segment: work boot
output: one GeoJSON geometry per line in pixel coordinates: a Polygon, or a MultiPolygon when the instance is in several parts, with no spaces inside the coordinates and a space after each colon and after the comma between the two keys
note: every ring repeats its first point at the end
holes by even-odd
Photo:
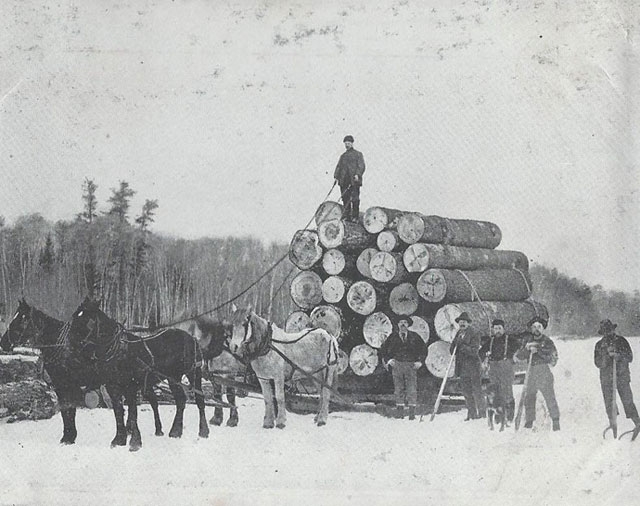
{"type": "Polygon", "coordinates": [[[415,413],[416,407],[414,406],[409,406],[409,415],[408,419],[411,420],[415,420],[415,413]]]}
{"type": "Polygon", "coordinates": [[[526,421],[523,428],[532,429],[533,425],[533,421],[526,421]]]}
{"type": "Polygon", "coordinates": [[[552,430],[555,431],[559,431],[560,429],[559,419],[552,419],[552,430]]]}
{"type": "Polygon", "coordinates": [[[395,418],[398,419],[404,419],[404,406],[400,405],[398,406],[396,406],[396,411],[395,418]]]}
{"type": "Polygon", "coordinates": [[[510,401],[506,406],[506,417],[508,422],[512,422],[514,418],[515,405],[515,401],[510,401]]]}

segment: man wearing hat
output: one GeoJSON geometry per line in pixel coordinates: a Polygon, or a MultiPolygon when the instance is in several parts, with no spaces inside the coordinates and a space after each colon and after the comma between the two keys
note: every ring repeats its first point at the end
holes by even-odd
{"type": "Polygon", "coordinates": [[[554,431],[560,430],[559,419],[560,415],[554,389],[554,378],[549,366],[555,366],[558,359],[557,350],[552,340],[542,332],[549,324],[544,318],[535,317],[528,324],[532,334],[526,338],[522,346],[515,355],[516,360],[528,361],[531,356],[531,364],[530,375],[527,381],[527,389],[524,393],[525,423],[524,428],[532,428],[535,420],[535,414],[537,391],[541,392],[552,420],[552,427],[554,431]]]}
{"type": "Polygon", "coordinates": [[[496,385],[505,403],[506,413],[507,420],[512,421],[514,417],[515,403],[513,392],[513,385],[515,377],[514,364],[513,357],[520,347],[519,340],[505,333],[505,322],[501,319],[494,319],[492,322],[492,335],[480,349],[480,356],[488,360],[489,368],[488,372],[490,381],[496,385]]]}
{"type": "Polygon", "coordinates": [[[482,392],[481,363],[479,356],[480,339],[470,326],[472,321],[468,313],[463,311],[455,320],[459,327],[450,347],[450,353],[456,353],[455,375],[460,378],[461,388],[468,412],[466,420],[475,419],[486,416],[485,400],[482,392]]]}
{"type": "Polygon", "coordinates": [[[362,185],[362,180],[365,169],[365,165],[363,154],[353,148],[354,138],[350,135],[346,135],[343,140],[346,150],[341,156],[336,167],[334,174],[334,178],[337,182],[340,188],[346,220],[357,222],[359,217],[360,188],[362,185]]]}
{"type": "Polygon", "coordinates": [[[599,334],[604,336],[595,344],[594,361],[600,372],[600,382],[605,405],[605,409],[611,421],[617,414],[617,406],[614,408],[613,377],[613,361],[616,362],[617,389],[627,418],[632,420],[635,424],[632,437],[635,439],[640,431],[640,418],[633,400],[633,396],[630,385],[630,376],[629,365],[633,359],[633,354],[627,339],[615,333],[617,325],[613,323],[608,318],[600,322],[599,334]]]}
{"type": "Polygon", "coordinates": [[[426,345],[420,336],[416,333],[408,330],[409,324],[408,319],[401,319],[398,323],[398,330],[390,335],[381,347],[382,362],[387,370],[390,366],[393,379],[396,402],[396,418],[404,418],[404,407],[408,404],[409,412],[409,420],[415,419],[415,413],[417,402],[417,371],[425,360],[427,353],[426,345]]]}

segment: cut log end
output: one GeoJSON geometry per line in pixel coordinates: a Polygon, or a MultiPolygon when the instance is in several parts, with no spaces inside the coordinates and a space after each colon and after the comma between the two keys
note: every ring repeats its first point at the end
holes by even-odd
{"type": "Polygon", "coordinates": [[[374,348],[380,348],[392,332],[393,328],[393,325],[389,317],[384,312],[377,312],[368,316],[365,320],[363,327],[363,332],[364,338],[367,344],[374,348]]]}
{"type": "MultiPolygon", "coordinates": [[[[428,353],[425,362],[428,371],[434,376],[440,378],[444,378],[451,359],[450,347],[450,343],[443,341],[437,341],[428,346],[428,353]]],[[[450,378],[454,376],[455,366],[455,359],[449,371],[448,377],[450,378]]]]}
{"type": "Polygon", "coordinates": [[[287,318],[285,325],[285,332],[289,333],[293,333],[298,332],[307,328],[311,328],[311,320],[308,314],[303,311],[293,311],[287,318]]]}
{"type": "Polygon", "coordinates": [[[377,350],[366,344],[362,344],[353,348],[350,354],[349,361],[349,365],[355,374],[361,376],[367,376],[373,373],[378,365],[379,361],[377,350]]]}

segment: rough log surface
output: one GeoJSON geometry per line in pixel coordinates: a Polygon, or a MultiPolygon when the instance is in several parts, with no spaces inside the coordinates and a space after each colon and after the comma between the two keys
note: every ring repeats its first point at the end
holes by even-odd
{"type": "Polygon", "coordinates": [[[396,315],[407,316],[414,314],[418,310],[420,298],[419,297],[418,292],[412,283],[406,282],[394,287],[391,291],[389,298],[389,305],[391,309],[396,315]]]}
{"type": "Polygon", "coordinates": [[[381,347],[393,330],[393,325],[390,318],[383,312],[376,312],[366,317],[363,327],[363,335],[367,344],[376,349],[381,347]]]}
{"type": "Polygon", "coordinates": [[[317,227],[323,222],[335,219],[340,220],[343,218],[344,207],[340,203],[333,201],[325,201],[317,208],[314,219],[317,227]]]}
{"type": "Polygon", "coordinates": [[[309,316],[306,312],[302,311],[293,311],[287,318],[285,325],[285,332],[289,333],[293,333],[298,332],[306,328],[312,328],[311,320],[309,316]]]}
{"type": "Polygon", "coordinates": [[[8,423],[21,420],[34,420],[51,418],[57,412],[57,397],[51,388],[43,380],[31,379],[8,383],[0,385],[0,418],[6,418],[8,423]]]}
{"type": "Polygon", "coordinates": [[[428,268],[460,269],[465,270],[492,269],[503,268],[508,269],[515,268],[528,274],[528,259],[522,252],[505,250],[496,250],[481,248],[469,248],[432,244],[415,244],[406,249],[403,255],[403,261],[408,271],[413,272],[422,272],[428,268]]]}
{"type": "MultiPolygon", "coordinates": [[[[444,378],[451,358],[450,350],[450,342],[440,341],[433,342],[428,348],[428,353],[425,362],[428,371],[434,376],[440,378],[444,378]]],[[[449,378],[454,377],[455,367],[455,358],[448,375],[449,378]]]]}
{"type": "Polygon", "coordinates": [[[0,384],[2,384],[30,379],[37,379],[41,378],[42,368],[42,362],[38,356],[26,355],[0,355],[0,384]]]}
{"type": "Polygon", "coordinates": [[[377,281],[385,283],[400,283],[408,277],[408,273],[403,263],[402,255],[399,253],[394,253],[379,251],[371,258],[369,266],[372,278],[377,281]]]}
{"type": "Polygon", "coordinates": [[[303,271],[296,275],[290,284],[290,291],[291,297],[296,305],[303,309],[310,309],[322,302],[322,280],[318,274],[310,271],[303,271]]]}
{"type": "Polygon", "coordinates": [[[400,238],[396,230],[384,230],[377,235],[376,242],[378,249],[381,251],[393,252],[403,250],[405,246],[400,239],[400,238]]]}
{"type": "Polygon", "coordinates": [[[318,234],[321,244],[326,248],[336,248],[340,247],[344,250],[361,250],[373,244],[376,238],[367,232],[361,224],[353,222],[341,220],[328,220],[320,224],[318,228],[318,234]]]}
{"type": "Polygon", "coordinates": [[[322,257],[323,250],[320,244],[317,232],[312,230],[298,230],[294,235],[290,244],[289,251],[289,258],[294,265],[303,270],[311,269],[322,257]]]}
{"type": "Polygon", "coordinates": [[[423,318],[415,315],[410,318],[412,323],[408,329],[417,333],[422,338],[425,343],[428,343],[430,336],[430,330],[428,322],[423,318]]]}
{"type": "Polygon", "coordinates": [[[371,278],[371,273],[369,265],[372,258],[378,251],[376,248],[365,248],[358,256],[356,262],[356,266],[359,273],[363,276],[367,278],[371,278]]]}
{"type": "Polygon", "coordinates": [[[348,291],[347,296],[347,301],[348,305],[355,313],[366,316],[374,312],[378,304],[377,295],[376,291],[373,285],[366,281],[360,281],[353,284],[348,291]]]}
{"type": "Polygon", "coordinates": [[[375,206],[366,210],[362,219],[363,226],[369,233],[374,234],[378,233],[386,229],[396,229],[399,219],[406,212],[398,210],[380,207],[375,206]]]}
{"type": "Polygon", "coordinates": [[[397,230],[402,241],[408,244],[412,244],[417,242],[432,243],[443,243],[445,238],[444,219],[438,216],[428,216],[417,213],[408,213],[401,216],[398,222],[397,230]]]}
{"type": "Polygon", "coordinates": [[[351,351],[349,361],[349,365],[356,375],[365,376],[372,374],[378,365],[379,361],[377,350],[366,344],[355,346],[351,351]]]}
{"type": "Polygon", "coordinates": [[[340,274],[352,276],[356,270],[356,255],[352,253],[345,253],[337,249],[333,248],[326,251],[325,252],[322,258],[322,266],[325,272],[330,275],[340,275],[340,274]]]}
{"type": "Polygon", "coordinates": [[[338,276],[330,276],[323,282],[322,289],[323,299],[330,304],[336,304],[344,300],[349,289],[352,285],[353,281],[344,277],[338,276]]]}
{"type": "Polygon", "coordinates": [[[340,309],[331,305],[322,305],[312,309],[310,316],[312,326],[318,328],[323,328],[330,334],[336,338],[341,337],[342,331],[342,313],[340,309]]]}

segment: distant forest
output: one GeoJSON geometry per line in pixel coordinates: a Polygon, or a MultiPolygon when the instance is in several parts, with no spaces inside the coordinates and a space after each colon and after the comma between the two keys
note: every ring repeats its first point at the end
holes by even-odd
{"type": "MultiPolygon", "coordinates": [[[[207,238],[188,240],[158,235],[151,230],[159,204],[156,200],[147,200],[134,218],[130,217],[130,203],[135,191],[123,180],[102,206],[96,199],[96,183],[87,179],[82,186],[82,197],[76,219],[52,223],[37,213],[23,216],[10,226],[0,217],[0,315],[7,319],[22,296],[39,308],[60,319],[67,320],[85,295],[101,300],[104,312],[128,325],[152,325],[169,322],[185,315],[207,311],[242,292],[280,259],[285,258],[258,283],[237,301],[238,305],[250,303],[260,313],[282,326],[290,312],[296,309],[289,297],[289,282],[296,270],[286,257],[288,245],[280,243],[265,244],[252,237],[207,238]]],[[[545,266],[535,265],[531,268],[534,298],[545,304],[550,312],[550,335],[596,336],[599,320],[608,318],[617,323],[619,332],[631,336],[640,334],[640,290],[632,294],[605,290],[599,285],[591,286],[545,266]]],[[[226,316],[230,307],[224,306],[215,316],[226,316]]]]}

